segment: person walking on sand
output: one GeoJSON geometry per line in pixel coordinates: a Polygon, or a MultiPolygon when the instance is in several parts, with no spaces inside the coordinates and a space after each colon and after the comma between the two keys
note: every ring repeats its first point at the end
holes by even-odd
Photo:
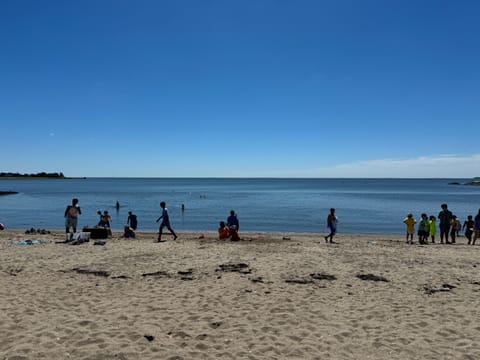
{"type": "Polygon", "coordinates": [[[444,204],[441,205],[442,211],[439,213],[438,218],[440,222],[439,226],[440,228],[440,241],[443,245],[443,240],[445,237],[445,242],[446,244],[450,244],[449,239],[449,235],[451,224],[452,216],[453,216],[452,212],[448,209],[448,205],[444,203],[444,204]]]}
{"type": "Polygon", "coordinates": [[[76,230],[78,221],[78,216],[81,215],[81,209],[77,202],[79,202],[77,198],[73,198],[72,200],[72,204],[67,206],[64,214],[65,222],[66,233],[68,234],[70,232],[70,228],[73,228],[72,229],[75,234],[76,230]]]}
{"type": "Polygon", "coordinates": [[[159,228],[158,242],[163,242],[161,238],[162,236],[163,228],[166,227],[174,237],[173,241],[177,239],[177,235],[171,227],[169,219],[168,211],[166,207],[166,203],[162,201],[160,204],[161,210],[162,208],[162,213],[160,217],[155,221],[158,222],[162,219],[162,221],[159,228]]]}
{"type": "Polygon", "coordinates": [[[416,220],[413,218],[413,214],[411,213],[409,213],[405,219],[403,221],[406,225],[406,243],[409,244],[407,243],[413,244],[413,237],[415,229],[416,220]]]}
{"type": "Polygon", "coordinates": [[[333,238],[335,235],[337,231],[337,227],[338,219],[335,215],[335,209],[331,207],[329,215],[327,217],[327,228],[331,231],[328,235],[324,237],[326,243],[333,243],[333,238]]]}

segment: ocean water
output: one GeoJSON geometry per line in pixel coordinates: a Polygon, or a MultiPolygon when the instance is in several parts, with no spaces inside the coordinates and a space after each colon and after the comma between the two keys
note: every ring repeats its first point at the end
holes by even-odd
{"type": "Polygon", "coordinates": [[[403,219],[408,212],[412,212],[418,221],[422,212],[438,215],[441,203],[448,203],[449,207],[463,222],[468,214],[475,215],[480,207],[480,187],[448,184],[452,182],[464,183],[472,179],[210,179],[200,178],[89,178],[85,179],[68,179],[0,180],[0,190],[19,191],[17,195],[0,196],[0,222],[11,228],[25,229],[30,228],[60,229],[64,227],[64,210],[74,196],[78,198],[82,211],[79,221],[79,227],[95,225],[98,221],[97,210],[108,210],[112,217],[112,229],[122,230],[130,210],[138,216],[139,230],[151,230],[159,228],[156,220],[160,214],[159,201],[166,201],[172,226],[175,230],[216,231],[219,221],[226,219],[232,208],[238,215],[241,230],[260,232],[272,231],[285,232],[326,232],[326,216],[333,206],[339,219],[338,233],[404,233],[403,219]],[[121,206],[119,212],[114,208],[117,200],[121,206]],[[180,209],[183,203],[186,210],[180,209]]]}

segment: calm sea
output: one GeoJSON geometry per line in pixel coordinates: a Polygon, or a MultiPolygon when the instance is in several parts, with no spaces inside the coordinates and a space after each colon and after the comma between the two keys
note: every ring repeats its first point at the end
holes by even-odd
{"type": "Polygon", "coordinates": [[[247,231],[310,232],[326,232],[325,220],[330,207],[334,207],[339,220],[339,233],[404,233],[403,217],[411,211],[418,220],[422,212],[438,215],[441,203],[446,202],[451,210],[463,221],[468,214],[475,215],[480,207],[480,187],[448,184],[452,182],[464,183],[472,179],[222,179],[170,178],[166,179],[142,178],[89,178],[85,179],[47,180],[0,180],[0,190],[19,191],[17,195],[0,196],[0,221],[9,228],[25,229],[30,228],[61,229],[64,225],[63,212],[73,197],[78,198],[82,211],[79,221],[79,227],[96,224],[98,220],[97,211],[108,210],[113,218],[112,227],[118,230],[123,228],[130,210],[138,216],[139,230],[157,229],[156,218],[160,215],[159,201],[165,201],[170,214],[172,228],[180,230],[205,231],[216,231],[219,221],[226,219],[230,210],[234,209],[238,215],[241,230],[247,231]],[[114,208],[117,200],[121,206],[119,212],[114,208]],[[185,211],[180,207],[184,203],[185,211]]]}

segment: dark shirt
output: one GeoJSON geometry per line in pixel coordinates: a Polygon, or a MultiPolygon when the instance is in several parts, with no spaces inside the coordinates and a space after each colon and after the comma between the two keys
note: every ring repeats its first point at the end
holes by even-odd
{"type": "Polygon", "coordinates": [[[238,219],[236,215],[232,215],[228,217],[227,222],[227,226],[230,228],[232,228],[234,225],[236,230],[239,230],[239,223],[238,219]]]}
{"type": "Polygon", "coordinates": [[[132,229],[136,230],[137,226],[137,216],[133,214],[131,215],[129,215],[127,222],[130,226],[132,229]]]}
{"type": "Polygon", "coordinates": [[[447,210],[443,210],[439,213],[438,218],[440,221],[440,225],[450,225],[451,220],[453,215],[451,211],[447,210]]]}

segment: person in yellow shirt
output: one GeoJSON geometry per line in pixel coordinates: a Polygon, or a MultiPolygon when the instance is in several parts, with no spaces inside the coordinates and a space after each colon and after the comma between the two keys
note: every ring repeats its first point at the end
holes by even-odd
{"type": "Polygon", "coordinates": [[[405,219],[403,221],[406,225],[406,242],[412,244],[413,244],[413,236],[415,231],[415,227],[416,221],[413,217],[413,213],[409,213],[405,219]]]}

